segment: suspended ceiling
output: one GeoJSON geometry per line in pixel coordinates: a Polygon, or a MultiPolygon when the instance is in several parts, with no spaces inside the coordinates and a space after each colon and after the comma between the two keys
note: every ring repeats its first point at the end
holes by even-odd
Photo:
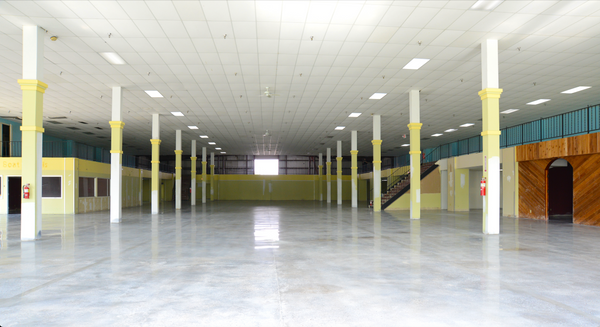
{"type": "Polygon", "coordinates": [[[125,154],[150,154],[151,114],[161,113],[162,154],[173,154],[176,129],[183,130],[184,152],[189,154],[190,140],[197,139],[198,147],[207,146],[210,153],[218,146],[229,154],[315,154],[335,147],[337,139],[344,141],[344,155],[349,153],[350,130],[358,130],[359,155],[371,155],[372,114],[381,114],[384,156],[406,153],[404,134],[408,134],[408,89],[421,89],[421,112],[423,149],[479,134],[481,130],[481,103],[477,93],[481,88],[480,43],[488,38],[499,39],[501,110],[521,109],[501,118],[501,128],[600,103],[598,79],[600,72],[600,1],[505,1],[492,11],[470,9],[476,1],[67,1],[0,1],[0,116],[21,116],[21,91],[16,81],[21,77],[22,25],[38,25],[46,30],[44,80],[49,86],[44,98],[44,127],[49,135],[110,148],[111,86],[122,86],[125,154]],[[112,65],[98,54],[103,52],[116,52],[126,61],[126,65],[112,65]],[[431,59],[419,70],[402,70],[413,57],[431,59]],[[593,88],[569,95],[560,92],[581,85],[593,88]],[[552,100],[534,107],[525,103],[544,97],[552,100]],[[165,98],[150,98],[144,90],[158,90],[165,98]],[[375,92],[389,93],[381,100],[367,99],[375,92]],[[267,86],[276,97],[261,97],[267,86]],[[171,116],[172,111],[183,111],[184,117],[171,116]],[[352,112],[363,113],[359,118],[348,118],[352,112]],[[474,127],[458,128],[463,123],[475,123],[474,127]],[[344,131],[334,131],[335,126],[345,126],[344,131]],[[451,127],[459,131],[444,134],[451,127]],[[199,126],[197,131],[186,126],[199,126]]]}

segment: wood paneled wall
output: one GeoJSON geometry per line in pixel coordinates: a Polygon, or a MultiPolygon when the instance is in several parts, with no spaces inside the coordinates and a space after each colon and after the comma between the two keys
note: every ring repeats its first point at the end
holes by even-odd
{"type": "Polygon", "coordinates": [[[546,169],[552,161],[558,158],[562,158],[570,162],[573,168],[573,219],[575,224],[580,224],[600,226],[600,134],[596,133],[520,146],[516,150],[519,167],[519,217],[538,219],[547,219],[546,189],[547,191],[546,169]]]}
{"type": "Polygon", "coordinates": [[[546,159],[542,160],[536,160],[523,162],[519,162],[518,172],[519,176],[519,217],[525,218],[542,219],[546,219],[546,168],[552,160],[546,159]]]}
{"type": "Polygon", "coordinates": [[[588,134],[536,143],[519,146],[516,147],[517,159],[518,162],[532,160],[558,158],[562,157],[589,154],[600,153],[600,133],[595,133],[593,134],[588,134]]]}

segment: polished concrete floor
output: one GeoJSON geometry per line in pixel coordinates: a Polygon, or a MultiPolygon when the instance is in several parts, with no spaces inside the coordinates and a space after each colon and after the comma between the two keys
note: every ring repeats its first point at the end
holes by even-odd
{"type": "Polygon", "coordinates": [[[522,219],[502,218],[501,235],[487,236],[481,234],[481,210],[468,213],[424,212],[421,221],[408,219],[407,212],[385,212],[377,215],[367,208],[352,210],[347,203],[342,206],[308,202],[217,202],[176,211],[167,203],[160,215],[150,215],[148,206],[124,210],[122,224],[109,224],[108,212],[74,215],[44,215],[43,238],[34,242],[19,242],[20,216],[0,215],[0,326],[509,326],[600,326],[600,228],[522,219]]]}

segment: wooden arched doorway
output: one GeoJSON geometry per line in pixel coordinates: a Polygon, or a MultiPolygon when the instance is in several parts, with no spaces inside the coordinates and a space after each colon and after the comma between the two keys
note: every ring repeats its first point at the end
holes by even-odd
{"type": "Polygon", "coordinates": [[[573,168],[569,162],[565,159],[560,158],[553,161],[546,167],[546,219],[550,220],[566,222],[573,222],[573,168]]]}

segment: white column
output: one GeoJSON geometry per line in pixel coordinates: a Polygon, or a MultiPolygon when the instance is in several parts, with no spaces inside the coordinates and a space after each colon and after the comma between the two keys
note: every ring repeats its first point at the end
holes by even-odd
{"type": "Polygon", "coordinates": [[[210,157],[211,159],[210,164],[211,174],[210,193],[210,200],[213,201],[214,199],[214,182],[215,184],[214,173],[214,152],[211,152],[210,157]]]}
{"type": "Polygon", "coordinates": [[[327,148],[327,158],[326,156],[327,164],[327,203],[331,203],[331,148],[327,148]]]}
{"type": "Polygon", "coordinates": [[[375,213],[381,211],[381,146],[382,141],[381,138],[381,119],[380,115],[373,115],[373,138],[372,142],[373,146],[373,184],[374,182],[373,191],[373,207],[375,213]]]}
{"type": "Polygon", "coordinates": [[[112,131],[111,166],[110,191],[110,219],[111,223],[120,223],[122,216],[122,132],[122,87],[112,87],[112,114],[111,121],[114,125],[113,129],[120,129],[112,131]]]}
{"type": "Polygon", "coordinates": [[[206,162],[207,158],[206,151],[206,147],[203,147],[202,150],[202,156],[203,170],[202,174],[203,178],[202,179],[202,203],[206,203],[206,171],[207,167],[206,162]]]}
{"type": "Polygon", "coordinates": [[[502,89],[499,88],[498,48],[498,40],[485,40],[481,46],[482,70],[482,89],[479,93],[482,101],[482,132],[483,158],[484,170],[483,177],[487,182],[487,189],[486,196],[483,197],[483,234],[499,234],[500,202],[500,149],[499,110],[499,100],[502,89]]]}
{"type": "Polygon", "coordinates": [[[319,188],[319,197],[320,201],[323,201],[323,195],[322,182],[323,184],[322,177],[322,172],[323,162],[322,153],[319,153],[319,162],[318,166],[319,172],[318,170],[319,188]]]}
{"type": "Polygon", "coordinates": [[[357,130],[352,130],[351,133],[351,149],[352,165],[351,169],[352,173],[352,183],[351,187],[352,191],[352,203],[351,208],[358,208],[358,193],[357,186],[358,188],[358,183],[357,168],[358,170],[357,161],[357,152],[358,154],[357,145],[357,130]]]}
{"type": "Polygon", "coordinates": [[[338,139],[337,144],[337,176],[337,203],[338,205],[342,205],[342,141],[338,139]]]}
{"type": "Polygon", "coordinates": [[[30,241],[41,237],[42,225],[42,150],[43,130],[42,126],[43,104],[43,94],[47,86],[41,80],[43,79],[44,45],[43,39],[45,35],[44,31],[38,26],[23,26],[23,80],[18,81],[23,92],[23,123],[21,127],[23,144],[22,159],[22,185],[30,184],[31,199],[21,199],[21,240],[30,241]],[[25,94],[32,91],[36,94],[25,94]]]}
{"type": "Polygon", "coordinates": [[[420,219],[420,215],[421,211],[420,207],[421,183],[421,162],[420,139],[420,130],[422,125],[420,122],[420,90],[416,89],[409,90],[409,122],[408,126],[410,131],[410,201],[410,219],[420,219]]]}
{"type": "Polygon", "coordinates": [[[193,158],[191,161],[192,166],[191,173],[191,204],[192,206],[196,205],[196,151],[197,153],[196,146],[196,140],[192,140],[191,143],[191,158],[193,158]]]}
{"type": "Polygon", "coordinates": [[[157,140],[157,142],[152,144],[153,148],[152,159],[152,166],[151,207],[151,214],[159,214],[159,204],[160,182],[160,174],[159,170],[160,156],[160,118],[159,114],[152,114],[152,140],[157,140]]]}
{"type": "Polygon", "coordinates": [[[176,168],[175,192],[175,209],[181,209],[181,188],[182,180],[181,182],[182,158],[182,143],[181,130],[176,130],[176,151],[175,149],[176,157],[176,165],[175,170],[176,168]]]}

